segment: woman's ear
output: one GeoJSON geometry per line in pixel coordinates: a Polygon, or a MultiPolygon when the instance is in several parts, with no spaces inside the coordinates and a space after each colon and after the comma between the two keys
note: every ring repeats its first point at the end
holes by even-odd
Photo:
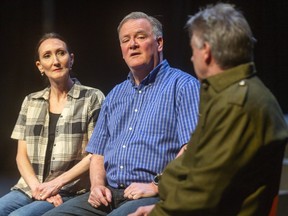
{"type": "Polygon", "coordinates": [[[44,71],[43,67],[40,62],[41,61],[36,61],[36,63],[35,63],[42,76],[44,75],[44,71]]]}
{"type": "Polygon", "coordinates": [[[70,55],[70,64],[69,66],[71,69],[74,63],[74,54],[72,52],[70,55]]]}

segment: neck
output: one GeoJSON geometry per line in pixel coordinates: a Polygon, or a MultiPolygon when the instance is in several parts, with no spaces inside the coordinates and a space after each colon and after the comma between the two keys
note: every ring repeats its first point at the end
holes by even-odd
{"type": "Polygon", "coordinates": [[[155,68],[161,63],[162,59],[158,59],[153,61],[152,61],[148,64],[138,68],[136,69],[135,67],[134,69],[130,68],[132,74],[136,85],[139,85],[144,78],[155,68]]]}
{"type": "Polygon", "coordinates": [[[67,95],[68,91],[69,92],[73,85],[74,84],[72,80],[69,78],[66,83],[51,83],[51,87],[50,98],[53,98],[58,101],[65,99],[66,99],[67,95]]]}

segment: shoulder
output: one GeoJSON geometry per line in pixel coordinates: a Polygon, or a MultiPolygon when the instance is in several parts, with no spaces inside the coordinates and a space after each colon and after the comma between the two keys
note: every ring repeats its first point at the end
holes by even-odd
{"type": "Polygon", "coordinates": [[[244,79],[233,84],[228,88],[226,93],[227,95],[228,103],[236,105],[243,106],[247,98],[248,89],[249,83],[248,85],[249,81],[244,79]]]}
{"type": "Polygon", "coordinates": [[[168,72],[169,70],[169,77],[172,79],[174,79],[179,82],[186,83],[191,83],[189,84],[200,86],[200,84],[197,78],[196,78],[190,74],[189,73],[177,68],[169,67],[168,72]]]}
{"type": "Polygon", "coordinates": [[[44,89],[39,91],[33,92],[29,94],[25,97],[27,101],[28,100],[37,99],[42,99],[40,98],[44,99],[48,98],[49,94],[49,90],[50,88],[48,87],[44,89]]]}
{"type": "Polygon", "coordinates": [[[115,85],[108,94],[107,97],[108,99],[108,97],[112,97],[116,95],[121,94],[125,91],[127,91],[129,89],[133,88],[131,82],[128,80],[126,80],[122,82],[115,85]]]}
{"type": "Polygon", "coordinates": [[[99,97],[104,98],[104,93],[99,89],[93,87],[87,86],[80,84],[75,83],[75,92],[79,92],[79,96],[82,97],[87,97],[91,96],[96,95],[99,97]]]}

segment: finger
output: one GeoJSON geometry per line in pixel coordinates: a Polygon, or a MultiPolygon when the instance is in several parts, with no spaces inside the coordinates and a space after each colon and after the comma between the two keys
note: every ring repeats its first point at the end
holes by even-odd
{"type": "Polygon", "coordinates": [[[93,206],[97,200],[98,200],[100,196],[95,193],[91,192],[88,199],[88,202],[93,206]]]}
{"type": "Polygon", "coordinates": [[[35,199],[39,200],[43,200],[42,199],[43,194],[41,193],[37,195],[36,195],[35,199]]]}
{"type": "Polygon", "coordinates": [[[109,201],[105,198],[107,197],[101,197],[99,200],[101,204],[106,205],[104,206],[108,206],[109,205],[109,201]]]}
{"type": "Polygon", "coordinates": [[[95,208],[99,207],[101,205],[100,201],[94,201],[94,203],[90,203],[91,206],[95,208]]]}
{"type": "Polygon", "coordinates": [[[140,195],[139,194],[135,194],[132,196],[133,197],[131,198],[135,200],[140,198],[140,195]]]}
{"type": "Polygon", "coordinates": [[[95,195],[94,197],[91,193],[88,199],[88,203],[93,207],[96,208],[100,206],[101,204],[101,203],[98,198],[97,199],[95,195]]]}
{"type": "Polygon", "coordinates": [[[39,194],[40,200],[46,200],[46,199],[48,196],[46,194],[42,193],[39,194]]]}
{"type": "Polygon", "coordinates": [[[124,197],[128,197],[129,199],[129,195],[131,195],[132,194],[133,196],[133,190],[130,188],[126,188],[124,191],[124,197]]]}
{"type": "Polygon", "coordinates": [[[54,198],[52,204],[56,207],[62,205],[60,204],[64,204],[63,203],[62,199],[55,198],[55,200],[54,198]]]}
{"type": "Polygon", "coordinates": [[[112,195],[111,191],[107,188],[105,190],[105,196],[107,201],[110,202],[112,201],[112,195]]]}
{"type": "Polygon", "coordinates": [[[136,195],[132,193],[131,193],[127,196],[129,199],[134,199],[132,198],[136,195]]]}
{"type": "Polygon", "coordinates": [[[124,191],[124,195],[126,193],[127,194],[129,194],[135,189],[131,186],[133,183],[127,187],[124,191]]]}
{"type": "Polygon", "coordinates": [[[128,199],[130,194],[131,196],[131,192],[130,191],[126,191],[126,193],[124,190],[124,197],[127,198],[128,196],[128,199]]]}

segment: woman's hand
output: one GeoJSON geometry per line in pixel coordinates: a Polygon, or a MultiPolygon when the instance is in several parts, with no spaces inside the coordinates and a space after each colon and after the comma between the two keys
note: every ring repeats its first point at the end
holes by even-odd
{"type": "Polygon", "coordinates": [[[61,185],[60,183],[53,180],[52,181],[46,182],[39,184],[33,192],[33,197],[38,200],[46,200],[47,198],[55,195],[58,194],[61,187],[61,185]]]}
{"type": "Polygon", "coordinates": [[[56,207],[64,203],[63,202],[61,195],[57,194],[58,195],[52,196],[46,199],[46,201],[52,204],[56,207]]]}

